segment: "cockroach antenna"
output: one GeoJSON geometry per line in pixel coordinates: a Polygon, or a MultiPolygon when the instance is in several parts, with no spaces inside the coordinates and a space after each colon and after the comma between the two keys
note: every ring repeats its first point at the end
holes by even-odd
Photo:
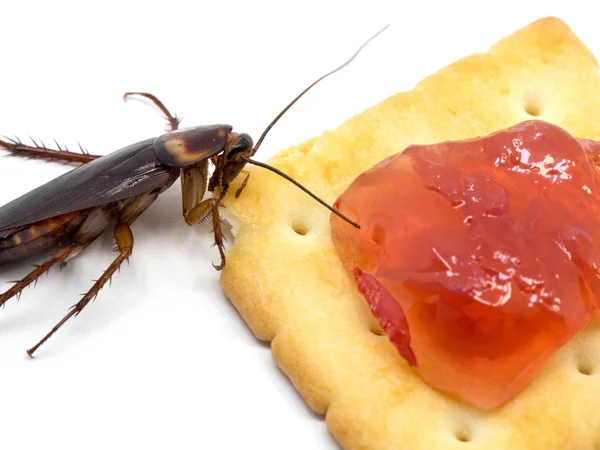
{"type": "MultiPolygon", "coordinates": [[[[242,155],[241,157],[246,163],[255,165],[269,170],[281,176],[295,185],[333,213],[355,227],[360,229],[360,225],[353,221],[325,202],[302,185],[274,167],[267,164],[258,162],[250,157],[256,153],[266,136],[273,127],[290,108],[302,97],[310,90],[321,81],[341,70],[351,63],[367,45],[389,27],[388,24],[362,44],[350,58],[342,64],[331,71],[323,75],[307,87],[286,106],[271,122],[265,129],[254,146],[250,156],[242,155]]],[[[240,190],[237,191],[236,197],[240,195],[240,190]]],[[[241,189],[244,187],[247,180],[246,178],[241,189]]]]}

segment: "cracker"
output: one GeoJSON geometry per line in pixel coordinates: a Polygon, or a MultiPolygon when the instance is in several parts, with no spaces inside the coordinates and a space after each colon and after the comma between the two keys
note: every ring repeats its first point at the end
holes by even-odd
{"type": "MultiPolygon", "coordinates": [[[[408,366],[385,336],[381,336],[364,300],[341,265],[330,236],[329,213],[288,182],[264,170],[251,168],[250,182],[240,198],[227,197],[226,202],[236,237],[220,281],[223,289],[259,340],[271,342],[274,359],[314,411],[325,414],[328,427],[343,449],[461,449],[467,440],[471,449],[580,449],[600,447],[600,320],[596,320],[553,357],[533,383],[513,400],[488,414],[427,387],[408,366]]],[[[596,60],[561,19],[547,18],[531,24],[494,45],[488,53],[469,56],[424,79],[412,91],[396,94],[332,130],[278,154],[269,162],[301,182],[331,204],[358,174],[410,144],[423,144],[485,135],[534,117],[557,124],[578,137],[600,140],[600,79],[596,60]]]]}

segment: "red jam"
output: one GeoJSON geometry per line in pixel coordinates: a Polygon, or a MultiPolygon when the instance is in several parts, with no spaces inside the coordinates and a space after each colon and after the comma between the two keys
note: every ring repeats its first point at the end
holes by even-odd
{"type": "Polygon", "coordinates": [[[429,386],[447,392],[484,409],[492,409],[508,401],[529,384],[550,357],[588,322],[600,309],[600,173],[595,162],[600,160],[600,143],[576,139],[559,127],[540,121],[529,121],[485,137],[466,141],[411,146],[360,175],[336,202],[336,208],[361,224],[359,230],[333,216],[331,222],[333,239],[345,268],[351,273],[381,326],[401,354],[429,386]]]}

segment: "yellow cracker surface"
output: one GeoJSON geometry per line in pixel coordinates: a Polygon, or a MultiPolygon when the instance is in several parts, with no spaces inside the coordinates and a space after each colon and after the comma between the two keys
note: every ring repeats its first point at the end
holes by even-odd
{"type": "MultiPolygon", "coordinates": [[[[476,449],[600,449],[600,320],[590,325],[552,358],[532,385],[506,405],[487,414],[431,389],[411,370],[385,336],[376,335],[377,328],[365,302],[342,267],[330,236],[329,213],[292,185],[264,170],[253,170],[249,184],[239,199],[226,198],[227,210],[232,213],[236,237],[221,279],[222,288],[259,339],[272,342],[273,357],[312,409],[326,415],[326,423],[339,444],[345,449],[450,449],[467,447],[476,449]]],[[[547,17],[526,27],[494,45],[488,53],[468,56],[420,82],[413,91],[396,94],[321,136],[282,152],[269,161],[331,203],[362,171],[411,144],[419,144],[484,135],[534,117],[560,125],[578,137],[600,139],[600,79],[596,60],[562,20],[547,17]]]]}

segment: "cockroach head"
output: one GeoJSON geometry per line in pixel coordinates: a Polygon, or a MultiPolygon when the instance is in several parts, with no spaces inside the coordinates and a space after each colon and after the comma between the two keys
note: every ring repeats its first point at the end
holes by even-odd
{"type": "Polygon", "coordinates": [[[225,157],[227,161],[242,162],[244,157],[249,157],[252,153],[254,147],[254,143],[252,139],[248,134],[244,133],[231,133],[227,147],[225,153],[225,157]]]}

